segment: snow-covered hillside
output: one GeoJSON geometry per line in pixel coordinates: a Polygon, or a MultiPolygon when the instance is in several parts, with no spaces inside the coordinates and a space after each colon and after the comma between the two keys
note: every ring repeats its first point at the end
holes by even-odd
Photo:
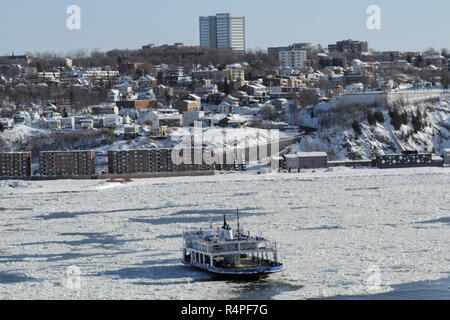
{"type": "Polygon", "coordinates": [[[399,113],[407,112],[408,116],[408,124],[402,124],[399,130],[395,130],[392,124],[388,109],[383,107],[371,108],[373,112],[378,111],[382,113],[385,121],[374,125],[369,125],[365,112],[358,113],[354,110],[347,110],[347,114],[341,114],[335,111],[332,103],[322,103],[313,108],[301,111],[299,118],[300,124],[307,126],[318,128],[317,132],[303,138],[300,142],[293,147],[295,151],[327,151],[331,159],[336,160],[369,158],[377,154],[400,152],[400,148],[396,141],[395,136],[405,149],[433,152],[439,155],[443,148],[450,148],[450,120],[449,95],[437,101],[428,101],[412,104],[407,103],[395,107],[399,113]],[[418,110],[422,116],[423,128],[415,132],[411,117],[417,114],[418,110]],[[351,124],[354,119],[359,122],[361,130],[361,134],[357,136],[351,124]]]}

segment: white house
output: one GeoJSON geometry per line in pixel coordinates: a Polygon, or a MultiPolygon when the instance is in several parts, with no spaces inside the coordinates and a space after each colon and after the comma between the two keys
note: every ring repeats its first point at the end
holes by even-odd
{"type": "Polygon", "coordinates": [[[121,96],[121,94],[119,90],[115,89],[110,89],[107,93],[107,100],[110,102],[115,102],[120,100],[121,96]]]}
{"type": "Polygon", "coordinates": [[[364,87],[362,83],[354,83],[347,86],[346,87],[346,92],[351,93],[355,93],[362,92],[364,91],[364,87]]]}
{"type": "Polygon", "coordinates": [[[3,128],[7,129],[11,129],[14,125],[14,121],[10,118],[0,118],[0,122],[3,126],[3,128]]]}

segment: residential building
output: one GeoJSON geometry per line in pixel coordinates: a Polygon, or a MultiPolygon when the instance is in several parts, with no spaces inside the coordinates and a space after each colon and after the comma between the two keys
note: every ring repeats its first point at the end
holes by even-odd
{"type": "Polygon", "coordinates": [[[170,108],[166,109],[150,110],[146,113],[141,112],[141,116],[139,120],[140,123],[148,125],[152,127],[158,127],[162,126],[173,127],[179,127],[183,126],[183,115],[179,113],[177,109],[171,109],[170,108]]]}
{"type": "Polygon", "coordinates": [[[364,41],[358,41],[349,39],[349,40],[338,41],[336,44],[332,44],[328,46],[329,53],[330,52],[337,51],[342,53],[347,52],[353,52],[359,54],[363,53],[368,52],[368,43],[364,41]]]}
{"type": "Polygon", "coordinates": [[[226,69],[220,70],[214,69],[212,70],[195,70],[192,74],[193,79],[207,79],[211,80],[216,83],[219,83],[224,81],[228,81],[245,80],[245,69],[226,69]]]}
{"type": "Polygon", "coordinates": [[[118,174],[144,173],[155,172],[169,172],[196,171],[211,170],[212,166],[206,163],[202,148],[188,148],[188,153],[184,154],[184,149],[175,150],[171,149],[152,149],[130,150],[108,151],[108,165],[109,173],[118,174]],[[173,158],[174,153],[176,153],[177,158],[173,158]]]}
{"type": "Polygon", "coordinates": [[[295,43],[293,44],[288,46],[274,47],[269,47],[268,50],[268,54],[273,56],[278,57],[280,51],[301,50],[308,51],[306,52],[311,52],[319,49],[318,46],[315,46],[310,43],[295,43]]]}
{"type": "Polygon", "coordinates": [[[32,175],[31,158],[32,160],[31,152],[10,152],[6,153],[0,153],[0,178],[11,177],[26,177],[32,175]]]}
{"type": "Polygon", "coordinates": [[[292,50],[283,50],[279,51],[278,56],[280,62],[283,67],[291,67],[298,70],[304,68],[306,63],[307,56],[307,52],[304,50],[290,49],[292,50]]]}
{"type": "Polygon", "coordinates": [[[228,48],[234,51],[245,51],[245,17],[227,13],[220,13],[213,16],[204,16],[199,18],[200,40],[200,46],[211,48],[228,48]]]}
{"type": "Polygon", "coordinates": [[[445,148],[447,149],[443,149],[443,153],[444,165],[450,165],[450,148],[445,148]]]}
{"type": "Polygon", "coordinates": [[[298,152],[294,154],[288,154],[285,156],[286,160],[286,166],[290,173],[293,168],[298,170],[302,169],[323,168],[327,167],[327,152],[298,152]]]}
{"type": "Polygon", "coordinates": [[[39,158],[39,172],[41,176],[86,176],[95,174],[95,151],[83,151],[73,150],[71,151],[41,151],[39,158]]]}

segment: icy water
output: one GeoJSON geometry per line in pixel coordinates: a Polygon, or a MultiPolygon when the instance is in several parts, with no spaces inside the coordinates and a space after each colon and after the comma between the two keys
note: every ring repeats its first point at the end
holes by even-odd
{"type": "Polygon", "coordinates": [[[387,170],[342,168],[317,172],[260,174],[232,174],[203,177],[186,177],[136,180],[126,184],[97,181],[0,181],[0,299],[291,299],[449,299],[450,245],[450,168],[432,168],[387,170]],[[189,228],[221,224],[223,214],[227,214],[232,227],[236,206],[240,209],[241,223],[245,229],[277,241],[279,257],[285,265],[286,271],[258,281],[234,281],[218,279],[206,273],[180,264],[183,228],[189,228]]]}
{"type": "Polygon", "coordinates": [[[450,278],[432,281],[428,281],[409,283],[398,285],[392,285],[393,291],[383,293],[358,296],[348,296],[330,297],[326,299],[339,300],[421,300],[450,300],[450,278]]]}

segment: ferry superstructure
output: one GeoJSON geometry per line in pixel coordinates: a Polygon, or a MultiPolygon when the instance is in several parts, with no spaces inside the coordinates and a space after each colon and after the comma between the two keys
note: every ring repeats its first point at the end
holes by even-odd
{"type": "Polygon", "coordinates": [[[223,227],[214,229],[211,227],[206,230],[200,229],[183,232],[183,256],[182,263],[196,267],[219,275],[240,276],[261,276],[282,271],[284,267],[278,260],[276,244],[262,237],[254,236],[250,236],[250,233],[245,234],[239,230],[239,217],[238,220],[238,230],[234,231],[226,221],[225,215],[223,227]]]}

